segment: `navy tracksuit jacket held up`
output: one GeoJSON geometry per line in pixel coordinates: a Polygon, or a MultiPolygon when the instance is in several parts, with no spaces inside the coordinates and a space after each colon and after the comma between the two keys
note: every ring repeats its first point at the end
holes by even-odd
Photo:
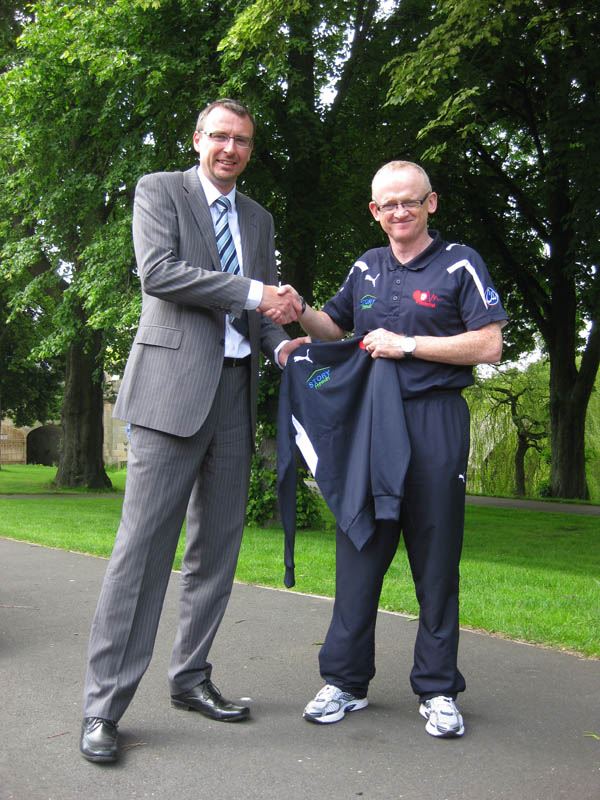
{"type": "Polygon", "coordinates": [[[372,359],[362,346],[362,336],[335,342],[313,342],[294,351],[283,374],[280,392],[278,427],[278,473],[280,506],[285,534],[285,586],[294,586],[294,543],[296,512],[295,498],[296,484],[295,445],[300,450],[340,528],[360,551],[374,534],[376,520],[399,520],[405,472],[410,458],[410,447],[404,417],[397,361],[389,359],[372,359]]]}

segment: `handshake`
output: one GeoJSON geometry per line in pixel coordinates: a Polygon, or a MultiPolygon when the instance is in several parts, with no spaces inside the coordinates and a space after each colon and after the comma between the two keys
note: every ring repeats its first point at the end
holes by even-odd
{"type": "Polygon", "coordinates": [[[287,284],[279,287],[265,284],[263,288],[263,292],[262,299],[257,309],[260,313],[269,318],[274,322],[280,325],[284,325],[293,322],[298,321],[303,312],[305,305],[303,299],[291,285],[287,284]]]}

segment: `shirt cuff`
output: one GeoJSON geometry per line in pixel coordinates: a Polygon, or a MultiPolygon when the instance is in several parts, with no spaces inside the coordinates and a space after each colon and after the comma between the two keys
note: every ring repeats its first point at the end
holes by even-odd
{"type": "Polygon", "coordinates": [[[260,304],[262,300],[263,288],[263,282],[251,279],[250,284],[250,289],[244,307],[245,310],[255,310],[260,304]]]}
{"type": "Polygon", "coordinates": [[[274,357],[276,365],[282,370],[283,370],[283,366],[280,364],[279,359],[279,352],[282,347],[288,341],[287,339],[280,342],[277,346],[274,351],[274,357]]]}

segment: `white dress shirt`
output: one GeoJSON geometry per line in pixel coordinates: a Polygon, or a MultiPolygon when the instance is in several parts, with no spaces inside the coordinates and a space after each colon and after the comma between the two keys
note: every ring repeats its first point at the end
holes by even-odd
{"type": "MultiPolygon", "coordinates": [[[[243,358],[251,353],[250,342],[232,326],[229,316],[226,316],[225,329],[225,357],[243,358]]],[[[241,244],[241,238],[236,205],[236,186],[226,195],[232,205],[228,215],[228,222],[236,251],[240,268],[240,274],[243,275],[243,254],[241,244]]],[[[213,205],[216,200],[223,195],[203,173],[200,167],[197,167],[198,174],[215,224],[222,211],[213,205]]],[[[244,308],[248,310],[256,309],[261,302],[263,290],[263,282],[251,279],[250,290],[244,308]]]]}
{"type": "MultiPolygon", "coordinates": [[[[249,341],[232,326],[230,318],[226,315],[225,328],[225,349],[224,353],[225,357],[242,358],[250,355],[251,349],[249,341]]],[[[241,239],[236,204],[236,186],[226,195],[232,205],[228,215],[228,222],[236,250],[241,275],[243,275],[243,254],[241,244],[241,239]]],[[[216,200],[223,195],[203,173],[199,166],[197,170],[215,225],[221,212],[218,208],[213,205],[216,200]]],[[[251,279],[250,290],[244,306],[245,310],[256,310],[262,299],[264,282],[251,279]]],[[[281,368],[279,361],[279,352],[284,343],[283,341],[275,350],[275,363],[281,368]]]]}

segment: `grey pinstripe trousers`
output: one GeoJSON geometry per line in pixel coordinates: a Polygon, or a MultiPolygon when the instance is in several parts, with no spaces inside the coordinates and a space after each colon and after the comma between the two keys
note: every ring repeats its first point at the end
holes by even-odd
{"type": "Polygon", "coordinates": [[[251,451],[249,376],[247,367],[224,368],[213,405],[204,425],[193,437],[182,438],[132,425],[128,472],[121,521],[92,624],[84,689],[84,716],[96,716],[118,721],[126,710],[149,663],[180,531],[187,511],[185,554],[181,574],[180,616],[169,672],[171,694],[188,690],[210,675],[211,667],[206,658],[230,597],[242,534],[247,498],[251,451]]]}

